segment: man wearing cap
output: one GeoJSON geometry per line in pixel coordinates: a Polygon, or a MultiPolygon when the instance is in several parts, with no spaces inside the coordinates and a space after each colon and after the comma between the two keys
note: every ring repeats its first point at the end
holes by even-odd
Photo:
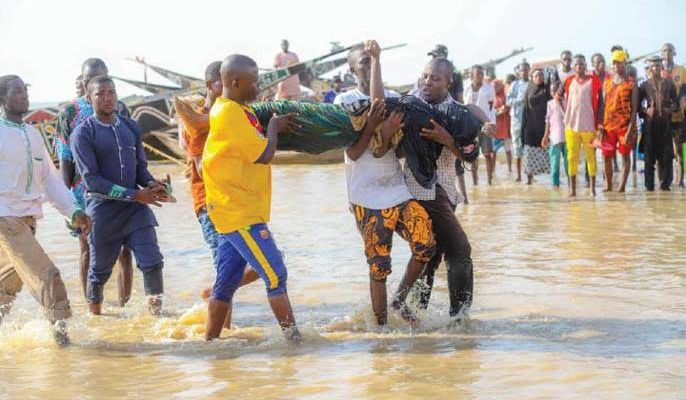
{"type": "Polygon", "coordinates": [[[624,192],[630,169],[630,156],[636,136],[636,115],[638,107],[638,89],[634,80],[627,75],[627,53],[622,50],[613,50],[612,55],[612,63],[616,73],[606,78],[603,83],[604,106],[603,125],[599,127],[602,139],[602,151],[604,159],[604,165],[606,186],[605,192],[612,191],[613,173],[613,162],[617,149],[623,159],[622,177],[619,192],[624,192]]]}
{"type": "MultiPolygon", "coordinates": [[[[675,63],[674,58],[676,54],[674,45],[670,43],[665,43],[661,49],[663,60],[663,70],[662,74],[664,79],[670,79],[674,82],[679,98],[686,96],[681,88],[686,84],[686,68],[675,63]]],[[[673,135],[677,158],[679,159],[679,175],[678,177],[679,187],[684,187],[683,178],[684,172],[683,155],[681,148],[686,139],[681,133],[681,128],[684,121],[684,111],[682,108],[679,112],[673,113],[671,130],[673,135]]]]}
{"type": "Polygon", "coordinates": [[[644,134],[641,140],[641,144],[645,155],[645,186],[648,191],[653,191],[655,186],[655,163],[658,163],[661,190],[669,192],[673,177],[673,167],[672,162],[674,154],[671,130],[672,116],[678,106],[676,87],[672,80],[664,79],[662,73],[662,57],[656,56],[648,59],[649,69],[649,78],[639,87],[639,100],[641,104],[640,114],[644,119],[644,134]]]}

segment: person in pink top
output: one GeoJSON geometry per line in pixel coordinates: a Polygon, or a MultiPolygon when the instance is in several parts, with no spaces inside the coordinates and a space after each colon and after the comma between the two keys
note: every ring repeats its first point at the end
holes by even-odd
{"type": "Polygon", "coordinates": [[[563,97],[562,87],[559,81],[553,81],[550,88],[553,99],[549,100],[547,104],[545,131],[544,137],[542,143],[542,147],[549,149],[551,175],[553,187],[559,188],[560,184],[560,158],[562,158],[566,175],[568,176],[567,153],[565,139],[565,128],[564,124],[565,104],[563,97]]]}
{"type": "MultiPolygon", "coordinates": [[[[278,84],[278,88],[276,96],[276,100],[298,100],[300,97],[300,80],[297,74],[286,79],[278,84]]],[[[276,69],[285,67],[299,63],[299,57],[294,53],[289,51],[289,41],[285,39],[281,41],[281,46],[282,52],[277,54],[274,61],[274,68],[276,69]]]]}
{"type": "Polygon", "coordinates": [[[570,182],[570,197],[576,196],[576,176],[578,171],[580,150],[583,148],[590,177],[591,195],[596,196],[595,185],[596,169],[595,150],[593,142],[597,135],[599,122],[602,118],[602,83],[598,77],[587,72],[585,56],[579,54],[574,57],[574,64],[575,75],[568,77],[565,83],[565,91],[567,102],[564,116],[566,145],[568,156],[568,166],[570,182]]]}

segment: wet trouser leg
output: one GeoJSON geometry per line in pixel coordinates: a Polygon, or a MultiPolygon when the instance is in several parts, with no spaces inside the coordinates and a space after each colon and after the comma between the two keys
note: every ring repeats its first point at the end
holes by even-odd
{"type": "MultiPolygon", "coordinates": [[[[428,284],[427,279],[433,282],[433,273],[440,262],[440,254],[442,253],[446,264],[450,302],[450,315],[454,316],[471,305],[473,293],[473,266],[471,258],[471,247],[465,232],[460,225],[455,214],[455,206],[451,204],[447,195],[441,187],[437,186],[435,200],[419,202],[424,206],[433,222],[433,226],[437,244],[440,250],[429,263],[423,281],[428,284]]],[[[432,286],[427,285],[428,293],[424,294],[428,300],[432,286]]]]}
{"type": "Polygon", "coordinates": [[[66,288],[59,271],[46,254],[34,236],[36,227],[35,219],[31,217],[0,217],[0,320],[2,315],[8,312],[18,292],[26,285],[31,294],[43,307],[49,320],[53,322],[70,317],[71,313],[66,288]]]}

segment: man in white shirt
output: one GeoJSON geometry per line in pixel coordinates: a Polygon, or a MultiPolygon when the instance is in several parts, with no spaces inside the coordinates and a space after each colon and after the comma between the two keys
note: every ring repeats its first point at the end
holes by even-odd
{"type": "Polygon", "coordinates": [[[2,113],[0,120],[0,204],[0,321],[9,311],[21,287],[25,284],[33,296],[43,307],[49,320],[53,325],[53,334],[58,344],[65,346],[68,342],[67,328],[65,319],[71,316],[67,292],[59,271],[43,250],[35,238],[36,220],[42,217],[42,202],[46,199],[85,236],[91,228],[90,220],[78,206],[74,197],[61,180],[44,145],[41,135],[35,128],[23,122],[22,117],[28,111],[29,101],[25,83],[16,75],[0,76],[0,106],[2,113]]]}
{"type": "MultiPolygon", "coordinates": [[[[487,116],[489,122],[495,123],[496,117],[494,108],[495,98],[495,92],[490,83],[484,81],[484,71],[482,65],[474,65],[471,69],[471,84],[467,86],[464,95],[466,103],[478,106],[487,116]]],[[[481,151],[486,161],[488,184],[491,185],[493,174],[495,167],[495,155],[493,147],[493,139],[482,133],[479,136],[479,143],[481,151]]],[[[473,162],[472,172],[474,185],[478,185],[478,159],[473,162]]]]}
{"type": "Polygon", "coordinates": [[[383,326],[387,320],[386,278],[391,272],[391,252],[393,232],[397,233],[410,244],[412,255],[401,283],[392,301],[392,307],[400,312],[401,316],[412,325],[417,325],[419,321],[411,310],[406,306],[405,301],[411,287],[435,252],[435,243],[430,219],[423,207],[413,199],[407,187],[399,161],[394,151],[388,151],[383,154],[375,154],[371,147],[372,138],[380,126],[382,138],[390,138],[401,128],[402,114],[394,113],[384,120],[385,109],[384,102],[385,97],[400,97],[397,93],[385,90],[382,85],[380,66],[380,46],[374,41],[368,41],[364,48],[353,49],[348,56],[349,68],[359,82],[356,89],[339,94],[333,102],[351,110],[358,102],[372,99],[372,103],[358,141],[345,151],[346,175],[349,199],[359,231],[364,241],[365,253],[370,270],[370,291],[373,310],[378,324],[383,326]]]}

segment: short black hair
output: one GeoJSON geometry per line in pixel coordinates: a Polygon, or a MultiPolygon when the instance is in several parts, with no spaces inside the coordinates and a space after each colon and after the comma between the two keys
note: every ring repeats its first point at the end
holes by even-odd
{"type": "Polygon", "coordinates": [[[471,70],[482,70],[482,71],[484,70],[483,66],[479,64],[476,64],[471,67],[471,70]]]}
{"type": "Polygon", "coordinates": [[[564,50],[560,53],[560,57],[566,54],[570,54],[568,55],[572,56],[572,52],[569,50],[564,50]]]}
{"type": "Polygon", "coordinates": [[[619,45],[614,45],[612,46],[610,51],[613,52],[617,50],[619,50],[624,51],[624,50],[623,46],[619,45]]]}
{"type": "Polygon", "coordinates": [[[449,77],[452,78],[452,76],[455,71],[455,69],[454,65],[451,61],[446,58],[441,57],[437,57],[430,60],[428,64],[435,67],[439,67],[444,69],[449,73],[449,77]]]}
{"type": "Polygon", "coordinates": [[[213,62],[209,64],[206,68],[205,73],[205,80],[208,81],[215,81],[221,79],[221,76],[220,71],[222,62],[220,61],[213,61],[213,62]]]}
{"type": "Polygon", "coordinates": [[[94,69],[96,68],[101,69],[105,69],[103,70],[108,71],[108,67],[107,66],[103,60],[99,58],[87,58],[82,64],[82,66],[81,71],[82,71],[87,67],[94,69]]]}
{"type": "Polygon", "coordinates": [[[585,63],[586,61],[586,59],[584,55],[582,54],[577,54],[573,56],[573,60],[580,59],[584,61],[585,63]]]}
{"type": "Polygon", "coordinates": [[[9,91],[10,87],[10,83],[18,79],[22,79],[19,76],[15,75],[3,75],[5,76],[0,76],[0,98],[5,98],[7,95],[9,91]]]}
{"type": "Polygon", "coordinates": [[[598,57],[603,58],[604,60],[604,56],[600,53],[594,53],[591,58],[592,60],[598,57]]]}
{"type": "Polygon", "coordinates": [[[115,87],[115,85],[113,79],[108,76],[104,75],[99,75],[89,80],[88,85],[88,92],[89,92],[96,86],[102,83],[108,83],[115,87]]]}

